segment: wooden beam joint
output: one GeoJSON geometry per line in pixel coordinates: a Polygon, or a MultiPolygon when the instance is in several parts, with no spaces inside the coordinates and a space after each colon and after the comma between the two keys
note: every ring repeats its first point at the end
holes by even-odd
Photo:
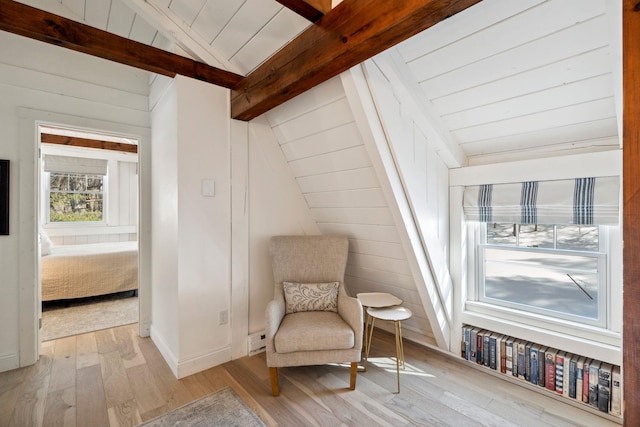
{"type": "Polygon", "coordinates": [[[250,120],[348,69],[453,15],[479,2],[481,0],[459,0],[454,2],[445,0],[409,0],[401,2],[370,0],[345,0],[274,55],[233,88],[231,106],[233,119],[250,120]]]}

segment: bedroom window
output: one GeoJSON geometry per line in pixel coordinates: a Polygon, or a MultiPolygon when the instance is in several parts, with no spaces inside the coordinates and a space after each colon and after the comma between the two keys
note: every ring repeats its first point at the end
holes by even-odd
{"type": "Polygon", "coordinates": [[[603,238],[606,234],[605,227],[577,225],[531,225],[498,223],[481,224],[481,241],[478,247],[478,300],[495,305],[606,328],[607,286],[607,256],[603,238]]]}
{"type": "Polygon", "coordinates": [[[67,173],[57,173],[51,172],[49,179],[49,221],[53,223],[68,222],[101,222],[105,219],[103,213],[104,199],[104,177],[100,175],[77,174],[67,173]]]}
{"type": "Polygon", "coordinates": [[[52,155],[47,154],[44,158],[44,168],[47,191],[48,223],[102,223],[106,220],[105,215],[106,188],[107,161],[102,159],[52,155]]]}

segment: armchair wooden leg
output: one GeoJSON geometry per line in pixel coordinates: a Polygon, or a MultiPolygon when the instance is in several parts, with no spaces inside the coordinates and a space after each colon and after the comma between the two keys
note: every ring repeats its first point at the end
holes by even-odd
{"type": "Polygon", "coordinates": [[[358,366],[358,362],[353,362],[351,363],[350,374],[350,390],[355,390],[356,386],[356,382],[358,366]]]}
{"type": "Polygon", "coordinates": [[[278,372],[277,368],[271,367],[270,367],[269,369],[270,373],[270,377],[272,389],[272,395],[275,396],[279,396],[278,372]]]}

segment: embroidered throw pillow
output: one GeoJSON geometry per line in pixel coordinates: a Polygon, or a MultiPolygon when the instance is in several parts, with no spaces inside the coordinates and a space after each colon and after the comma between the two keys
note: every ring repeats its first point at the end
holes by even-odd
{"type": "Polygon", "coordinates": [[[337,299],[339,286],[339,282],[306,284],[302,283],[283,282],[283,287],[286,306],[286,314],[308,311],[337,311],[337,299]]]}

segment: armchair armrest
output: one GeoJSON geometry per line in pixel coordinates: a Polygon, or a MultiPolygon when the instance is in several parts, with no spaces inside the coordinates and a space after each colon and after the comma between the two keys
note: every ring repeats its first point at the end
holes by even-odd
{"type": "Polygon", "coordinates": [[[353,297],[348,296],[345,291],[341,288],[338,295],[338,313],[353,330],[355,334],[355,347],[360,349],[362,348],[363,330],[363,309],[360,301],[353,297]]]}
{"type": "Polygon", "coordinates": [[[276,284],[275,289],[274,299],[270,301],[267,305],[265,313],[265,324],[266,350],[267,354],[273,354],[275,350],[274,347],[274,337],[285,315],[285,303],[281,284],[276,284]]]}

